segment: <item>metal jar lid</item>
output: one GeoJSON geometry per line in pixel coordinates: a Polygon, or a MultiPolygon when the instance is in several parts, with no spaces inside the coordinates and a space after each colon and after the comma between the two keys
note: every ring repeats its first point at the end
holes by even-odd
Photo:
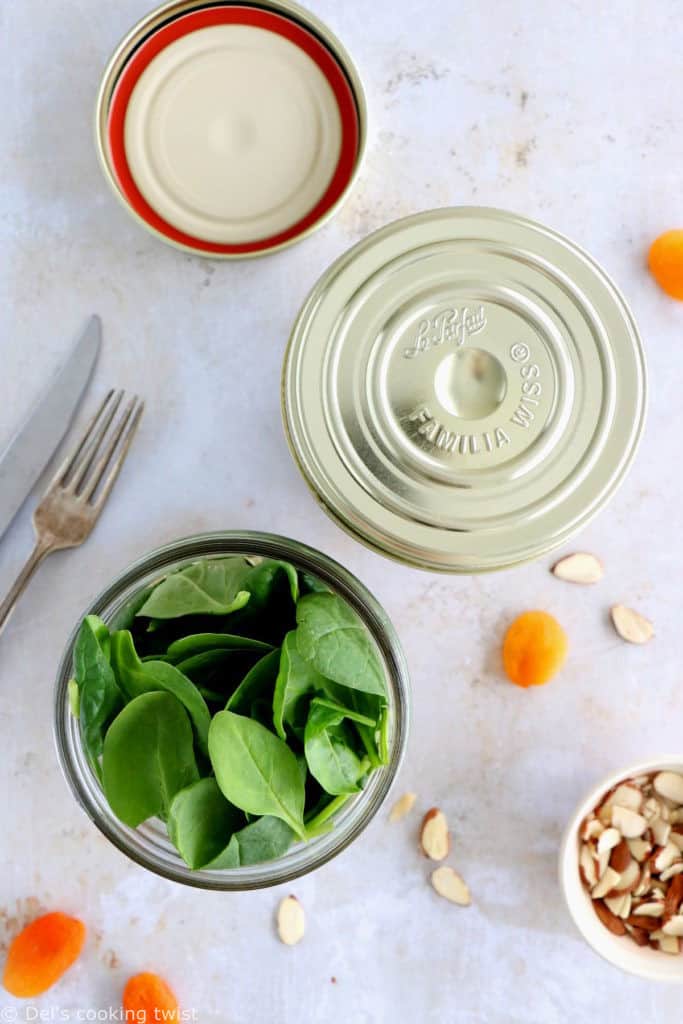
{"type": "Polygon", "coordinates": [[[314,287],[295,323],[283,369],[283,409],[289,444],[304,476],[328,512],[355,536],[389,556],[424,568],[467,573],[503,568],[536,557],[565,541],[601,508],[617,487],[632,459],[644,422],[646,371],[637,328],[621,294],[602,269],[572,242],[539,224],[502,211],[482,207],[434,210],[395,222],[360,242],[333,264],[314,287]]]}

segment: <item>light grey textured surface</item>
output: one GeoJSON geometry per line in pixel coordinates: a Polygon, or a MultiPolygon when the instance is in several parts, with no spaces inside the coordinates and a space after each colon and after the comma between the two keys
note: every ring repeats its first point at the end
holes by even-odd
{"type": "MultiPolygon", "coordinates": [[[[104,316],[104,349],[83,417],[108,385],[141,389],[149,404],[139,437],[96,534],[84,548],[48,560],[1,640],[0,743],[2,749],[0,907],[8,935],[36,904],[78,913],[90,926],[90,941],[80,965],[38,1004],[47,1012],[116,1006],[125,977],[145,967],[163,973],[203,1024],[458,1022],[541,1024],[590,1020],[666,1022],[680,1021],[681,992],[620,975],[584,946],[561,903],[554,862],[563,823],[583,791],[602,773],[643,756],[681,749],[683,702],[680,619],[683,308],[660,294],[643,267],[647,243],[664,228],[683,225],[679,5],[673,0],[580,0],[516,5],[489,0],[314,3],[352,51],[366,82],[372,122],[367,163],[350,201],[332,224],[299,246],[267,259],[224,266],[182,255],[150,238],[128,219],[107,191],[96,162],[89,124],[99,72],[116,41],[145,10],[145,0],[27,0],[13,4],[0,6],[0,232],[0,445],[8,439],[89,312],[104,316]],[[474,908],[464,911],[439,901],[427,886],[428,866],[416,853],[416,817],[393,827],[381,815],[352,850],[294,888],[309,914],[306,940],[294,950],[279,945],[272,926],[279,891],[235,897],[196,893],[148,876],[109,846],[74,804],[57,767],[51,733],[53,677],[64,639],[90,597],[126,563],[160,541],[221,526],[265,529],[301,538],[340,559],[374,590],[396,622],[412,667],[415,713],[408,759],[396,790],[416,789],[421,809],[437,803],[448,813],[455,835],[453,858],[473,888],[474,908]],[[577,542],[605,560],[606,579],[592,590],[573,588],[550,577],[547,561],[497,576],[470,579],[433,576],[391,564],[348,538],[318,510],[288,455],[279,417],[279,371],[288,329],[307,291],[330,261],[366,232],[404,214],[444,203],[499,205],[542,220],[588,248],[622,286],[641,326],[650,367],[651,412],[640,456],[617,498],[577,542]],[[528,607],[546,607],[561,619],[572,641],[568,665],[552,684],[535,692],[516,690],[501,678],[498,648],[509,617],[528,607]],[[655,620],[658,637],[643,650],[621,644],[606,619],[612,601],[631,603],[655,620]]],[[[28,551],[31,532],[26,508],[0,547],[0,583],[4,588],[28,551]]],[[[0,995],[0,1008],[19,1006],[0,995]]]]}

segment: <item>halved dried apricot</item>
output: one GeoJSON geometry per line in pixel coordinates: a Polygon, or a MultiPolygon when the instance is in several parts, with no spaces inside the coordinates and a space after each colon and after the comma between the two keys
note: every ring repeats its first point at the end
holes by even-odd
{"type": "Polygon", "coordinates": [[[125,987],[123,995],[123,1008],[127,1015],[126,1019],[134,1020],[140,1024],[153,1024],[160,1021],[173,1022],[180,1019],[178,1002],[173,992],[164,980],[154,973],[142,972],[130,978],[125,987]]]}
{"type": "Polygon", "coordinates": [[[648,262],[650,270],[660,287],[669,295],[679,300],[683,300],[683,229],[667,231],[656,239],[652,244],[649,251],[648,262]]]}
{"type": "Polygon", "coordinates": [[[85,940],[86,930],[82,922],[61,912],[52,912],[39,917],[22,930],[10,944],[3,976],[3,984],[6,990],[15,996],[25,998],[38,996],[54,985],[79,956],[85,940]]]}
{"type": "Polygon", "coordinates": [[[568,641],[565,632],[553,616],[543,611],[530,611],[522,614],[515,619],[507,631],[503,646],[503,660],[506,673],[511,681],[520,687],[527,687],[541,685],[549,681],[559,669],[564,661],[568,650],[568,641]]]}

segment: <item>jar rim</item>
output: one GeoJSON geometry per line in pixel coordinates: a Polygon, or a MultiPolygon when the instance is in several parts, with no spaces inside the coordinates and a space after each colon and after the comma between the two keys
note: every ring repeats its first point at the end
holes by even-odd
{"type": "Polygon", "coordinates": [[[395,629],[379,602],[351,572],[319,550],[287,537],[255,531],[220,531],[189,536],[154,549],[125,568],[91,601],[71,633],[61,659],[56,680],[54,732],[59,764],[74,797],[97,828],[127,857],[156,874],[182,884],[215,891],[240,891],[263,888],[291,881],[318,868],[348,847],[364,830],[384,802],[402,762],[406,746],[410,715],[410,690],[407,663],[395,629]],[[71,713],[67,687],[72,674],[74,644],[84,615],[98,614],[109,624],[139,592],[169,572],[202,558],[233,555],[260,556],[290,561],[297,569],[309,572],[327,584],[356,610],[373,638],[385,667],[390,711],[389,764],[373,772],[367,786],[334,816],[334,828],[327,834],[295,846],[281,858],[252,866],[220,871],[192,870],[184,863],[166,835],[166,827],[149,821],[135,830],[121,823],[110,809],[99,782],[83,751],[78,723],[71,713]]]}

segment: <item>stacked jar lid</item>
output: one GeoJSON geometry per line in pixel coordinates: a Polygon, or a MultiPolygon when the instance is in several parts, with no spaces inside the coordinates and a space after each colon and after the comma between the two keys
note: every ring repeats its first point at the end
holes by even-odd
{"type": "MultiPolygon", "coordinates": [[[[642,432],[645,412],[645,366],[638,331],[622,296],[600,266],[570,240],[519,216],[490,209],[458,208],[430,211],[387,226],[355,246],[324,273],[312,291],[294,327],[283,370],[283,413],[290,446],[304,476],[324,508],[354,536],[391,557],[431,570],[471,573],[510,566],[536,557],[565,541],[603,507],[625,475],[642,432]]],[[[334,213],[354,182],[362,156],[366,131],[365,105],[359,76],[341,44],[315,16],[287,0],[259,0],[259,4],[173,0],[144,18],[122,42],[105,71],[97,106],[97,138],[104,169],[119,198],[145,226],[170,243],[206,256],[232,258],[264,254],[301,239],[334,213]]]]}
{"type": "Polygon", "coordinates": [[[365,104],[359,76],[342,45],[317,18],[287,0],[271,0],[257,5],[176,0],[149,14],[131,30],[109,61],[99,92],[96,115],[97,148],[108,180],[129,211],[149,229],[171,244],[214,258],[255,256],[276,250],[307,235],[331,216],[347,193],[358,171],[365,142],[365,104]]]}

